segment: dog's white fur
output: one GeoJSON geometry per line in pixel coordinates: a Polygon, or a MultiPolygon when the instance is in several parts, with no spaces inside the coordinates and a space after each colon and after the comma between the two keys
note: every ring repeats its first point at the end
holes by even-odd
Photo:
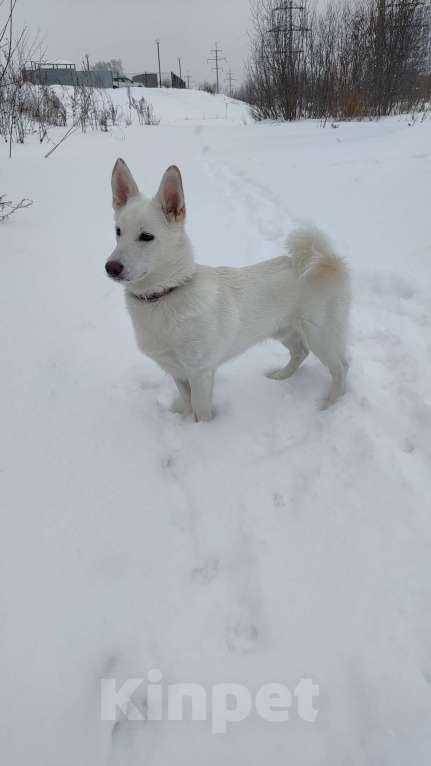
{"type": "Polygon", "coordinates": [[[290,362],[268,376],[281,381],[294,373],[311,350],[330,371],[333,381],[324,406],[332,404],[344,392],[347,369],[346,348],[350,294],[348,270],[343,260],[335,254],[329,241],[322,232],[310,226],[294,230],[287,240],[287,255],[244,268],[212,267],[194,264],[192,245],[185,231],[185,202],[181,176],[178,168],[172,166],[165,172],[158,192],[152,200],[142,196],[124,161],[117,160],[112,177],[113,202],[117,234],[117,244],[107,263],[114,261],[122,265],[124,269],[117,279],[125,284],[127,307],[131,316],[139,348],[174,378],[181,396],[175,410],[194,415],[197,422],[211,419],[214,373],[220,365],[261,341],[271,338],[281,341],[290,351],[290,362]],[[172,287],[178,288],[153,302],[138,299],[172,287]],[[137,239],[142,232],[153,235],[154,240],[141,242],[137,239]]]}

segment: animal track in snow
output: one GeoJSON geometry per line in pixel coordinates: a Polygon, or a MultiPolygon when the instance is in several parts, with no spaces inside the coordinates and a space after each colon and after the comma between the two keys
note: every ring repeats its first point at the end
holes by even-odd
{"type": "Polygon", "coordinates": [[[206,585],[216,578],[220,570],[220,561],[216,558],[209,558],[200,565],[192,570],[192,578],[194,582],[202,585],[206,585]]]}
{"type": "Polygon", "coordinates": [[[246,217],[258,231],[262,238],[268,241],[275,241],[284,236],[286,223],[291,217],[274,195],[267,189],[244,174],[220,163],[208,162],[207,165],[209,173],[228,188],[228,196],[236,202],[237,206],[242,206],[245,212],[246,217]]]}
{"type": "Polygon", "coordinates": [[[238,622],[228,623],[226,631],[226,644],[229,650],[229,651],[241,654],[245,654],[252,651],[259,637],[259,632],[257,627],[253,623],[239,620],[238,622]]]}

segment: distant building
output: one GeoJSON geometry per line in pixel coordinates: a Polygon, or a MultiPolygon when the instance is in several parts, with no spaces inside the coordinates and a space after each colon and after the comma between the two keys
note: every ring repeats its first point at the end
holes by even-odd
{"type": "Polygon", "coordinates": [[[40,63],[31,61],[29,67],[25,67],[22,71],[24,81],[37,85],[70,85],[74,86],[84,85],[88,87],[107,88],[113,88],[113,73],[107,70],[76,70],[74,63],[57,61],[40,63]]]}
{"type": "Polygon", "coordinates": [[[157,73],[143,73],[133,76],[133,82],[144,86],[150,88],[158,88],[158,77],[157,73]]]}
{"type": "Polygon", "coordinates": [[[171,72],[171,78],[172,88],[186,89],[186,82],[181,78],[173,72],[171,72]]]}

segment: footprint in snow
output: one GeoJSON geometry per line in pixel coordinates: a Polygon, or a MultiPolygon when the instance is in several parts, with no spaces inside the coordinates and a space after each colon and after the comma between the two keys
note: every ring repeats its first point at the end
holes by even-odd
{"type": "Polygon", "coordinates": [[[239,654],[247,654],[253,650],[259,637],[259,632],[256,626],[252,623],[240,621],[228,624],[226,631],[226,644],[229,651],[239,654]]]}
{"type": "Polygon", "coordinates": [[[410,454],[414,452],[415,448],[415,446],[413,442],[407,437],[404,440],[402,447],[403,452],[410,454]]]}
{"type": "Polygon", "coordinates": [[[373,273],[368,279],[372,292],[380,295],[395,296],[407,300],[412,298],[415,293],[415,288],[406,280],[396,275],[377,273],[373,273]]]}
{"type": "Polygon", "coordinates": [[[278,493],[274,493],[273,496],[273,504],[275,508],[282,508],[286,506],[285,500],[282,494],[278,493]]]}
{"type": "Polygon", "coordinates": [[[109,766],[124,766],[125,762],[129,766],[139,766],[143,763],[149,763],[154,749],[157,731],[155,722],[147,721],[148,706],[145,694],[138,689],[133,696],[133,704],[144,720],[128,720],[134,713],[131,708],[129,716],[117,719],[113,724],[111,732],[111,748],[108,762],[109,766]]]}
{"type": "Polygon", "coordinates": [[[197,567],[192,570],[192,577],[193,581],[199,584],[203,585],[207,585],[216,578],[219,573],[220,569],[220,561],[215,558],[210,558],[204,562],[201,566],[197,567]]]}
{"type": "Polygon", "coordinates": [[[167,455],[162,457],[161,461],[161,465],[163,469],[169,471],[173,471],[174,466],[175,462],[173,456],[171,455],[167,455]]]}

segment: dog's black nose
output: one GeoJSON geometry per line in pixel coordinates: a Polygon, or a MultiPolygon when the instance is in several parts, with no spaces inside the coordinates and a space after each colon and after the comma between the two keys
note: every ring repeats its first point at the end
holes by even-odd
{"type": "Polygon", "coordinates": [[[110,277],[118,278],[121,274],[123,270],[123,264],[117,261],[108,261],[105,266],[106,271],[110,277]]]}

